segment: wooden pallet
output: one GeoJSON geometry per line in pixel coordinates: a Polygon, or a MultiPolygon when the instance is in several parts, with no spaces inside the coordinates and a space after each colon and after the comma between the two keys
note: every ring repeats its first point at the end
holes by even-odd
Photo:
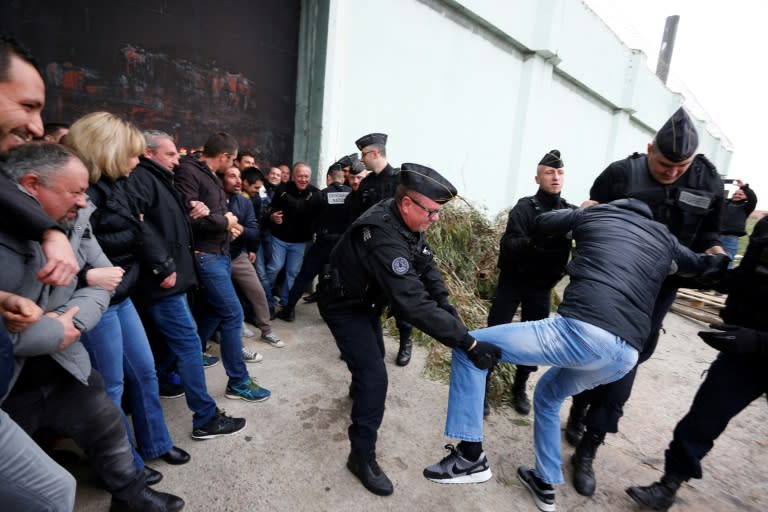
{"type": "Polygon", "coordinates": [[[690,289],[680,289],[671,309],[672,312],[707,323],[718,323],[722,322],[719,314],[725,303],[725,296],[717,295],[713,292],[706,292],[690,289]]]}

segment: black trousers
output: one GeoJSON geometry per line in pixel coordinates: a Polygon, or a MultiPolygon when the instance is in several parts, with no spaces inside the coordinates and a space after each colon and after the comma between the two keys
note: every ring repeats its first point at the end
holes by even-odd
{"type": "Polygon", "coordinates": [[[330,254],[339,238],[318,238],[315,242],[311,244],[304,257],[300,271],[295,279],[292,287],[289,293],[287,307],[295,307],[305,290],[307,290],[314,278],[321,272],[323,267],[328,261],[330,254]]]}
{"type": "Polygon", "coordinates": [[[103,378],[93,369],[86,386],[77,380],[48,356],[30,357],[22,371],[18,382],[1,406],[30,437],[41,428],[49,428],[75,441],[84,451],[108,490],[118,499],[131,500],[145,485],[144,473],[136,469],[121,413],[105,392],[103,378]],[[32,381],[37,383],[33,386],[28,384],[32,381]]]}
{"type": "Polygon", "coordinates": [[[701,461],[711,449],[715,441],[728,425],[729,421],[768,390],[768,357],[751,354],[735,354],[721,352],[711,365],[705,378],[698,390],[689,411],[677,425],[674,431],[673,439],[665,453],[665,472],[687,478],[702,478],[701,461]]]}
{"type": "Polygon", "coordinates": [[[383,419],[388,385],[388,377],[384,360],[384,344],[380,316],[374,312],[325,311],[321,306],[321,315],[331,330],[343,359],[346,363],[351,374],[352,386],[354,393],[351,415],[352,423],[348,429],[348,434],[352,450],[364,458],[375,452],[377,433],[383,419]]]}
{"type": "MultiPolygon", "coordinates": [[[[521,306],[521,320],[525,322],[543,319],[548,317],[551,309],[551,297],[552,289],[548,287],[515,284],[516,278],[501,270],[498,281],[495,297],[488,315],[488,327],[512,322],[516,310],[521,306]]],[[[535,366],[516,365],[518,369],[530,373],[535,371],[539,368],[535,366]]]]}
{"type": "Polygon", "coordinates": [[[649,359],[654,352],[657,345],[663,320],[673,303],[677,292],[676,286],[663,285],[655,303],[651,318],[651,330],[643,348],[640,352],[637,365],[619,380],[587,390],[573,397],[574,406],[581,408],[589,407],[584,423],[590,431],[618,433],[618,423],[623,414],[623,407],[630,397],[637,372],[638,365],[649,359]]]}

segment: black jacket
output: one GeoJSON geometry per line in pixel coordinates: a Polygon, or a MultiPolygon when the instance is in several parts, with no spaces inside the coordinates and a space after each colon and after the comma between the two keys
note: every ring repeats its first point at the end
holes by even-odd
{"type": "MultiPolygon", "coordinates": [[[[91,216],[90,221],[94,235],[102,249],[113,265],[122,267],[125,271],[123,278],[112,297],[111,303],[116,304],[128,297],[137,283],[140,270],[136,256],[140,251],[140,234],[141,226],[138,218],[134,217],[126,198],[125,188],[128,178],[121,178],[115,181],[102,177],[99,181],[91,185],[88,189],[88,196],[97,208],[91,216]]],[[[88,269],[81,269],[81,275],[88,269]]]]}
{"type": "Polygon", "coordinates": [[[318,240],[329,240],[338,239],[348,226],[348,213],[345,201],[348,196],[352,191],[351,187],[338,183],[332,183],[331,185],[320,191],[320,197],[313,229],[318,240]]]}
{"type": "Polygon", "coordinates": [[[532,238],[533,225],[537,216],[552,210],[574,208],[557,194],[548,194],[540,189],[534,196],[521,198],[509,214],[505,232],[501,239],[498,266],[503,273],[501,278],[508,279],[514,284],[537,286],[551,288],[563,277],[570,253],[572,243],[570,238],[541,235],[532,238]]]}
{"type": "Polygon", "coordinates": [[[44,212],[39,203],[26,194],[20,191],[15,183],[4,176],[0,176],[0,228],[15,236],[41,242],[44,231],[51,228],[63,231],[59,225],[49,216],[44,212]]]}
{"type": "Polygon", "coordinates": [[[226,197],[220,180],[204,162],[191,157],[185,157],[181,161],[179,166],[175,173],[175,185],[182,198],[186,214],[191,208],[189,202],[193,200],[202,201],[211,212],[208,216],[197,219],[191,220],[194,237],[194,248],[198,251],[221,255],[229,252],[230,234],[228,228],[228,222],[225,215],[228,211],[226,197]]]}
{"type": "Polygon", "coordinates": [[[355,194],[349,194],[346,201],[350,223],[356,219],[363,213],[380,201],[394,197],[395,191],[397,186],[400,182],[400,170],[392,167],[388,164],[380,173],[370,172],[361,182],[359,187],[355,194]]]}
{"type": "Polygon", "coordinates": [[[421,233],[414,233],[406,227],[392,198],[377,204],[366,212],[346,231],[333,250],[330,257],[330,267],[321,280],[321,296],[320,305],[322,313],[340,311],[346,313],[378,316],[387,304],[397,318],[408,322],[449,347],[468,347],[473,340],[448,300],[448,292],[433,259],[432,252],[421,233]]]}
{"type": "Polygon", "coordinates": [[[286,243],[304,243],[312,240],[312,228],[313,218],[316,213],[319,202],[319,189],[311,184],[303,191],[299,191],[294,182],[290,181],[278,186],[271,201],[271,211],[283,211],[283,220],[281,224],[271,224],[271,231],[273,236],[286,243]]]}
{"type": "Polygon", "coordinates": [[[712,268],[715,258],[695,254],[680,244],[664,225],[653,221],[649,207],[643,202],[632,199],[625,199],[584,209],[551,211],[536,218],[535,230],[552,235],[563,235],[570,231],[576,243],[567,271],[570,281],[558,310],[559,314],[595,325],[621,338],[641,352],[651,327],[651,316],[656,298],[667,275],[676,270],[688,275],[697,275],[712,268]]]}
{"type": "Polygon", "coordinates": [[[192,231],[186,207],[174,184],[174,174],[151,160],[141,157],[140,162],[126,183],[126,191],[129,196],[136,216],[143,219],[144,229],[142,235],[144,242],[153,246],[157,252],[153,259],[154,263],[142,265],[137,286],[132,298],[138,305],[148,306],[163,298],[188,291],[197,285],[193,256],[192,231]],[[176,271],[176,286],[167,289],[161,288],[159,283],[176,271]]]}
{"type": "Polygon", "coordinates": [[[721,209],[723,204],[723,184],[714,166],[701,154],[696,155],[689,169],[674,183],[667,185],[657,182],[651,175],[647,165],[647,155],[636,153],[629,157],[612,163],[596,178],[590,191],[590,198],[601,203],[606,203],[618,199],[632,197],[642,200],[650,206],[654,219],[666,225],[682,244],[698,252],[702,252],[711,247],[721,245],[719,238],[721,209]]]}
{"type": "Polygon", "coordinates": [[[735,236],[741,237],[747,234],[745,228],[746,222],[749,216],[755,209],[757,202],[757,197],[755,193],[747,184],[739,188],[746,194],[746,199],[739,201],[734,201],[731,199],[727,199],[723,208],[720,232],[724,235],[735,236]]]}

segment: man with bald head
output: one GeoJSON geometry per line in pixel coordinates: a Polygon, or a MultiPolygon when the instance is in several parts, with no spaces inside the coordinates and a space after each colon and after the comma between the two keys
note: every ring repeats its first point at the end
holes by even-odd
{"type": "MultiPolygon", "coordinates": [[[[535,195],[521,198],[510,212],[505,232],[501,240],[498,267],[500,271],[496,292],[488,318],[488,327],[511,322],[516,311],[520,305],[522,322],[544,319],[550,315],[552,289],[565,274],[571,247],[571,240],[565,237],[554,237],[538,238],[535,243],[530,236],[536,218],[542,213],[563,208],[575,208],[560,197],[565,175],[565,167],[559,150],[553,149],[546,153],[537,165],[535,181],[540,188],[535,195]]],[[[513,405],[518,414],[529,415],[531,405],[526,392],[526,383],[531,373],[537,370],[536,366],[517,365],[512,390],[513,405]]]]}

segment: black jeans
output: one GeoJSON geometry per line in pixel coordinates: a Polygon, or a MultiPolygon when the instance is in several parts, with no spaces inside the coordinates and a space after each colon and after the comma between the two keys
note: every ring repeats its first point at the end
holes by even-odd
{"type": "Polygon", "coordinates": [[[689,411],[676,426],[673,439],[665,454],[665,472],[687,478],[702,478],[701,461],[711,449],[715,441],[728,425],[729,421],[768,390],[768,357],[749,354],[720,353],[711,365],[705,378],[698,390],[689,411]]]}
{"type": "Polygon", "coordinates": [[[84,451],[108,490],[118,499],[131,500],[145,485],[144,473],[136,468],[121,413],[105,391],[103,379],[95,370],[91,372],[87,385],[81,383],[48,356],[39,356],[28,359],[16,385],[1,406],[30,437],[39,429],[46,427],[74,440],[84,451]]]}
{"type": "Polygon", "coordinates": [[[354,394],[351,415],[352,423],[348,430],[352,450],[364,458],[375,451],[378,430],[383,419],[388,383],[388,377],[384,361],[384,345],[380,317],[375,312],[347,312],[343,311],[325,312],[321,307],[321,314],[332,332],[342,356],[351,373],[354,394]]]}

